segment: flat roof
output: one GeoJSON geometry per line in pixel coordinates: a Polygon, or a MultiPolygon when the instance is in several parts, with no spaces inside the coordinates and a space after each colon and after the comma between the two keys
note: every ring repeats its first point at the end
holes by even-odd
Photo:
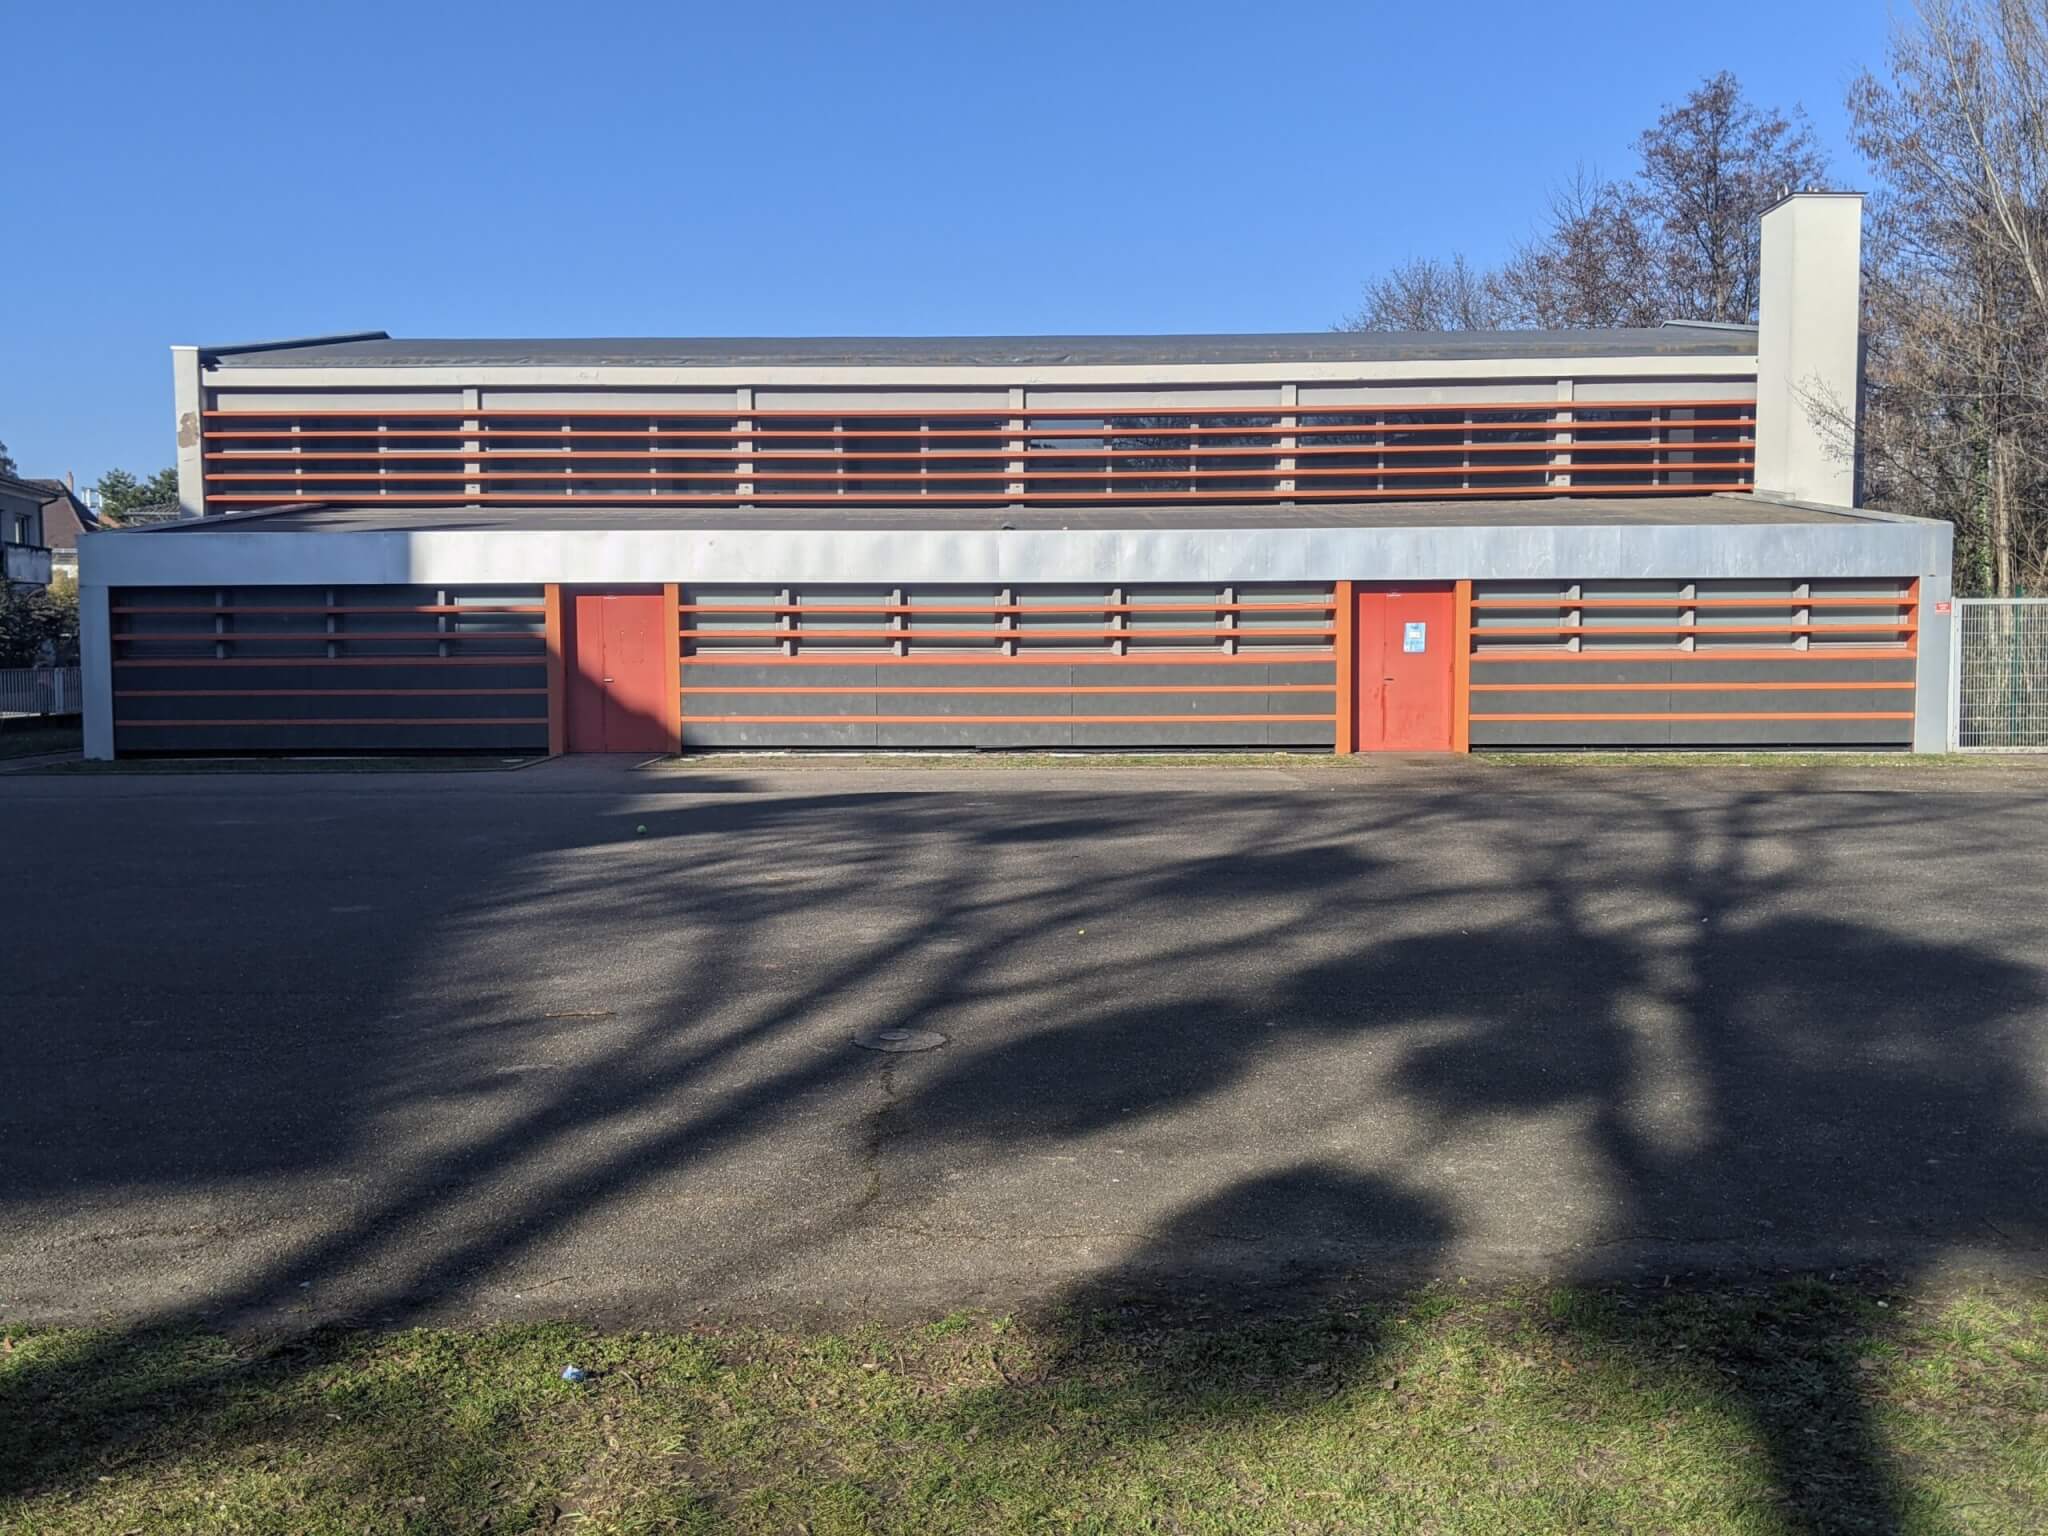
{"type": "Polygon", "coordinates": [[[955,367],[1021,368],[1100,365],[1325,363],[1616,356],[1748,356],[1756,353],[1755,327],[1672,321],[1658,327],[1507,331],[1035,336],[400,339],[377,333],[198,348],[206,365],[216,369],[260,368],[519,367],[955,367]]]}
{"type": "Polygon", "coordinates": [[[424,507],[315,504],[211,516],[129,531],[139,534],[417,532],[439,531],[700,530],[988,531],[993,530],[1253,530],[1271,528],[1755,525],[1890,521],[1877,515],[1736,495],[1697,496],[1171,506],[1065,507],[588,507],[424,507]]]}

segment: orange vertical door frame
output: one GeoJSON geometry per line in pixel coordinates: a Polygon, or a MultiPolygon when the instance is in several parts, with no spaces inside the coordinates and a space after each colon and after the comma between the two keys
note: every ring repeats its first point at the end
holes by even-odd
{"type": "Polygon", "coordinates": [[[1339,580],[1335,584],[1335,625],[1334,644],[1336,671],[1335,696],[1335,753],[1339,755],[1355,754],[1357,750],[1357,702],[1356,675],[1357,653],[1357,618],[1354,581],[1339,580]]]}
{"type": "Polygon", "coordinates": [[[558,584],[552,583],[544,585],[544,627],[546,654],[545,674],[547,697],[548,751],[550,756],[564,755],[567,744],[567,727],[565,669],[566,633],[562,587],[558,584]]]}
{"type": "Polygon", "coordinates": [[[682,748],[681,593],[680,583],[671,582],[664,585],[666,674],[667,680],[667,712],[666,721],[670,754],[680,755],[682,748]]]}
{"type": "Polygon", "coordinates": [[[1454,752],[1469,753],[1471,749],[1471,722],[1472,610],[1473,582],[1467,578],[1454,582],[1454,617],[1452,643],[1452,735],[1451,748],[1454,752]]]}

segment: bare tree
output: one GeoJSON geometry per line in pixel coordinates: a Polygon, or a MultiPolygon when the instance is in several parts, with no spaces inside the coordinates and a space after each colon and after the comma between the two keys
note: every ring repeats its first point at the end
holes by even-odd
{"type": "Polygon", "coordinates": [[[1756,318],[1761,213],[1785,191],[1822,182],[1827,171],[1803,112],[1767,111],[1746,101],[1733,74],[1711,76],[1679,103],[1667,107],[1638,141],[1639,168],[1630,180],[1602,181],[1583,170],[1554,194],[1546,227],[1497,271],[1474,270],[1463,258],[1412,261],[1367,285],[1365,305],[1342,328],[1379,329],[1653,325],[1672,317],[1743,322],[1756,318]]]}
{"type": "Polygon", "coordinates": [[[1583,170],[1553,195],[1550,227],[1544,238],[1524,246],[1489,282],[1514,326],[1542,328],[1655,325],[1669,314],[1659,254],[1643,223],[1634,216],[1627,192],[1616,184],[1600,182],[1583,170]]]}
{"type": "Polygon", "coordinates": [[[1401,264],[1366,285],[1362,307],[1339,328],[1358,331],[1429,331],[1497,329],[1509,323],[1507,312],[1489,275],[1472,267],[1462,255],[1445,262],[1424,257],[1401,264]]]}
{"type": "Polygon", "coordinates": [[[1865,288],[1868,345],[1863,446],[1869,499],[1885,508],[1948,518],[1958,526],[1958,574],[1966,588],[2007,595],[2048,581],[2048,16],[2029,0],[1925,0],[1916,17],[1894,31],[1887,79],[1865,73],[1849,93],[1859,146],[1877,174],[1865,288]]]}
{"type": "Polygon", "coordinates": [[[1765,111],[1745,101],[1734,74],[1714,74],[1677,106],[1669,107],[1639,141],[1640,171],[1625,194],[1630,214],[1657,255],[1668,313],[1693,319],[1745,322],[1756,318],[1760,280],[1760,221],[1764,212],[1787,192],[1822,184],[1827,168],[1803,112],[1765,111]]]}

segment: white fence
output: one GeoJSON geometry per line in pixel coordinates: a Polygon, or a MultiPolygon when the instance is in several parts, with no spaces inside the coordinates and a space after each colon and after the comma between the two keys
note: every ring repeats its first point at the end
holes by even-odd
{"type": "Polygon", "coordinates": [[[1951,746],[1960,751],[2005,752],[2048,751],[2048,598],[1957,599],[1954,606],[1955,629],[1951,655],[1951,746]]]}
{"type": "Polygon", "coordinates": [[[80,671],[78,667],[37,667],[0,669],[0,714],[55,714],[78,713],[81,708],[80,671]]]}

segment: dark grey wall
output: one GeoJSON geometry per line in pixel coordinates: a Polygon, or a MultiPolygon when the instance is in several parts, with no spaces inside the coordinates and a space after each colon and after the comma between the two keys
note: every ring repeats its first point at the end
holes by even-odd
{"type": "Polygon", "coordinates": [[[118,753],[544,751],[547,745],[545,638],[539,587],[445,589],[396,587],[125,588],[112,592],[115,745],[118,753]],[[462,609],[525,608],[533,612],[389,613],[375,609],[445,605],[462,609]],[[170,609],[174,612],[122,613],[131,608],[170,609]]]}

